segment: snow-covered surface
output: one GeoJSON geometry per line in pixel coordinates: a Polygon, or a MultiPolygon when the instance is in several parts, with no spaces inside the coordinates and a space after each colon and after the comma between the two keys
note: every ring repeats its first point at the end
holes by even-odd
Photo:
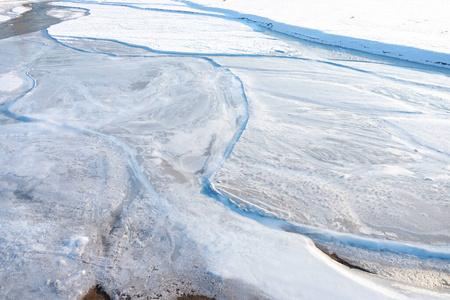
{"type": "Polygon", "coordinates": [[[217,54],[267,54],[290,51],[288,46],[279,40],[271,38],[239,22],[235,22],[214,14],[194,13],[188,13],[177,10],[161,10],[158,5],[148,5],[143,8],[141,6],[127,7],[122,6],[118,3],[112,5],[90,4],[79,4],[78,3],[57,3],[61,5],[67,5],[73,7],[81,7],[89,9],[90,13],[89,17],[62,23],[49,29],[49,33],[54,37],[86,37],[100,39],[118,40],[122,42],[144,46],[153,50],[186,53],[217,54]]]}
{"type": "Polygon", "coordinates": [[[0,23],[4,22],[10,19],[10,18],[7,14],[6,16],[7,10],[7,9],[3,4],[2,6],[0,1],[0,23]]]}
{"type": "Polygon", "coordinates": [[[9,17],[4,15],[0,15],[0,23],[3,22],[10,20],[10,18],[9,17]]]}
{"type": "Polygon", "coordinates": [[[23,5],[15,6],[16,5],[20,3],[15,4],[14,2],[12,3],[4,3],[0,2],[0,23],[7,21],[13,18],[15,18],[26,12],[30,10],[30,8],[29,7],[21,6],[23,5]]]}
{"type": "Polygon", "coordinates": [[[408,81],[402,81],[404,69],[384,65],[379,68],[390,75],[383,76],[373,63],[355,62],[340,62],[335,65],[315,61],[278,58],[249,58],[244,62],[230,58],[217,58],[218,62],[231,68],[246,84],[247,97],[252,105],[250,120],[245,132],[230,157],[215,178],[217,188],[246,201],[239,204],[244,207],[247,201],[284,219],[328,229],[357,233],[362,226],[380,232],[379,237],[413,241],[425,241],[438,244],[450,242],[450,225],[448,205],[449,184],[447,179],[450,145],[445,137],[450,136],[450,82],[446,76],[421,72],[411,73],[408,81]],[[423,82],[434,80],[440,85],[429,85],[423,82]],[[369,73],[361,77],[361,72],[369,73]]]}
{"type": "MultiPolygon", "coordinates": [[[[0,235],[0,298],[21,299],[77,299],[98,282],[114,297],[175,299],[182,293],[197,293],[221,299],[446,299],[449,295],[445,282],[450,282],[449,209],[450,146],[446,138],[449,134],[450,88],[448,71],[339,49],[306,44],[266,30],[264,26],[238,18],[234,12],[206,9],[181,1],[164,0],[140,2],[71,2],[54,4],[89,9],[90,15],[55,25],[46,32],[0,40],[0,235]],[[316,248],[305,232],[322,244],[386,278],[382,278],[338,264],[316,248]]],[[[233,9],[267,18],[266,12],[282,10],[287,1],[275,6],[261,1],[260,12],[243,11],[245,4],[229,1],[207,1],[212,5],[236,5],[233,9]]],[[[48,9],[47,14],[66,19],[70,16],[48,9]]]]}
{"type": "Polygon", "coordinates": [[[320,0],[281,0],[277,1],[269,0],[191,0],[181,2],[193,7],[205,6],[216,12],[222,12],[235,17],[245,17],[265,25],[275,30],[309,40],[408,60],[440,65],[445,64],[450,65],[450,19],[447,14],[450,9],[450,2],[445,0],[433,0],[429,1],[413,0],[342,0],[338,1],[320,0]]]}
{"type": "Polygon", "coordinates": [[[16,18],[20,16],[30,10],[29,3],[38,2],[42,2],[42,0],[34,0],[10,1],[0,0],[0,24],[11,19],[16,18]]]}
{"type": "Polygon", "coordinates": [[[22,14],[30,10],[30,8],[28,7],[22,6],[18,6],[16,7],[12,9],[11,9],[9,13],[12,15],[17,16],[22,14]]]}
{"type": "Polygon", "coordinates": [[[5,73],[0,75],[0,91],[5,92],[12,91],[18,88],[22,85],[22,81],[20,77],[18,76],[17,75],[15,71],[11,71],[7,73],[5,73]]]}

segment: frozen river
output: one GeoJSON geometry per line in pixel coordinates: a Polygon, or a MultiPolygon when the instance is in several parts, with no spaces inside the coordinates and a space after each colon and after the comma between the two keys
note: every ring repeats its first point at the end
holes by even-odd
{"type": "Polygon", "coordinates": [[[181,294],[197,293],[220,299],[316,299],[320,298],[353,299],[446,298],[450,292],[450,70],[301,41],[270,30],[270,26],[175,1],[154,1],[143,3],[82,1],[57,3],[57,7],[40,4],[16,19],[0,23],[0,167],[0,294],[2,298],[79,298],[97,283],[115,297],[174,299],[181,294]],[[20,27],[37,14],[44,24],[20,27]],[[346,265],[338,264],[322,252],[332,255],[346,265]]]}

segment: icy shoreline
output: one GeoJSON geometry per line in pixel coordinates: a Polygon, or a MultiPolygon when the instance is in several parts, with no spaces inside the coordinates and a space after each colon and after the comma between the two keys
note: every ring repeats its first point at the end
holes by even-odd
{"type": "Polygon", "coordinates": [[[450,21],[445,12],[450,10],[450,2],[443,0],[434,0],[430,2],[398,0],[394,1],[377,1],[371,0],[362,2],[354,0],[340,1],[328,1],[324,0],[316,1],[307,0],[301,1],[293,1],[287,0],[277,1],[275,6],[271,0],[255,1],[257,0],[243,1],[229,0],[225,1],[213,0],[195,0],[189,1],[179,0],[192,8],[223,14],[237,18],[247,19],[270,29],[302,39],[322,44],[336,46],[404,60],[443,67],[450,68],[450,21]]]}
{"type": "MultiPolygon", "coordinates": [[[[114,296],[173,298],[190,290],[221,299],[298,299],[359,299],[446,298],[448,292],[419,289],[356,271],[338,264],[317,249],[309,239],[299,235],[309,227],[269,226],[258,220],[258,197],[265,200],[262,210],[287,219],[303,211],[313,222],[312,233],[329,239],[340,248],[353,244],[382,252],[396,251],[423,259],[448,260],[448,245],[438,239],[447,237],[444,199],[430,197],[438,209],[418,216],[412,205],[400,196],[389,210],[390,198],[378,193],[376,201],[346,202],[345,181],[350,194],[363,197],[372,196],[370,183],[360,179],[378,176],[427,190],[439,189],[445,198],[448,170],[441,165],[448,162],[446,145],[436,136],[419,144],[422,134],[413,139],[398,129],[405,125],[407,134],[418,134],[410,119],[446,132],[447,89],[446,75],[426,68],[414,70],[354,55],[298,45],[265,33],[243,20],[206,13],[165,0],[146,3],[71,3],[66,5],[92,9],[88,17],[57,24],[45,32],[2,40],[1,77],[11,82],[0,91],[2,110],[0,118],[0,159],[4,167],[0,172],[0,194],[3,200],[0,253],[5,257],[0,266],[5,272],[0,279],[0,294],[8,297],[77,298],[98,282],[114,296]],[[235,207],[212,200],[214,184],[228,197],[234,193],[246,200],[235,207]],[[396,231],[398,216],[405,206],[416,221],[430,220],[419,229],[414,222],[399,224],[407,229],[396,231]],[[441,244],[404,244],[404,239],[420,236],[423,231],[441,244]],[[399,243],[335,233],[330,228],[371,236],[399,238],[399,243]],[[375,213],[393,216],[385,226],[375,213]],[[363,223],[370,217],[382,223],[379,227],[363,223]],[[232,27],[232,35],[213,34],[232,27]],[[298,209],[306,198],[309,210],[298,209]],[[171,29],[181,29],[182,39],[171,29]],[[380,210],[365,209],[367,203],[380,210]],[[423,173],[433,179],[423,182],[423,173]]],[[[448,271],[429,275],[430,287],[442,288],[448,271]]],[[[389,182],[377,190],[397,192],[389,182]]],[[[409,260],[387,255],[403,267],[409,260]]]]}

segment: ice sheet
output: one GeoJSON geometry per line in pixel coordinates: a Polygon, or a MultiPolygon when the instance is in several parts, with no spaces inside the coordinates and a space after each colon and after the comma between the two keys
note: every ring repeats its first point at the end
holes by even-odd
{"type": "MultiPolygon", "coordinates": [[[[296,44],[286,39],[262,33],[260,28],[226,16],[189,14],[152,9],[180,5],[169,0],[129,7],[112,3],[67,5],[91,8],[90,16],[51,27],[50,32],[0,40],[2,76],[20,78],[22,84],[1,93],[0,140],[2,219],[1,267],[0,294],[6,298],[79,298],[98,282],[114,297],[174,299],[182,293],[197,293],[221,299],[399,299],[448,298],[447,292],[416,289],[341,266],[317,249],[311,241],[290,228],[279,226],[278,219],[312,225],[317,231],[337,240],[338,249],[348,247],[339,242],[366,239],[366,244],[387,244],[393,249],[448,255],[448,230],[445,205],[448,192],[448,144],[436,133],[448,130],[448,74],[429,68],[411,67],[342,52],[296,44]],[[205,183],[215,173],[215,186],[244,201],[238,209],[218,202],[205,193],[205,183]],[[209,36],[213,30],[230,27],[234,36],[209,36]],[[427,195],[410,199],[396,196],[412,195],[408,189],[427,195]],[[199,45],[181,39],[181,34],[188,33],[199,45]],[[280,219],[260,217],[260,211],[270,212],[280,219]],[[430,214],[419,216],[412,204],[430,214]],[[199,26],[198,19],[205,31],[193,34],[199,26]],[[424,123],[431,128],[421,133],[424,123]],[[261,198],[252,197],[251,193],[261,193],[261,198]],[[298,197],[298,190],[309,197],[298,197]],[[401,219],[391,217],[409,214],[401,219]]],[[[402,266],[408,266],[408,278],[419,278],[414,265],[406,256],[392,258],[402,266]]],[[[380,253],[366,249],[356,252],[362,260],[378,263],[380,253]]],[[[449,274],[433,270],[433,284],[442,289],[449,274]]]]}
{"type": "Polygon", "coordinates": [[[400,82],[393,73],[389,79],[375,72],[361,78],[366,62],[348,69],[344,66],[326,64],[317,68],[317,61],[256,58],[234,62],[232,58],[220,58],[219,62],[228,66],[246,83],[247,95],[252,106],[249,125],[229,159],[215,177],[217,188],[242,199],[251,202],[280,217],[302,223],[346,232],[361,233],[360,227],[373,228],[372,234],[384,238],[447,244],[450,240],[447,201],[450,186],[446,180],[429,180],[446,174],[449,161],[449,148],[444,137],[450,134],[448,82],[442,86],[422,84],[422,78],[440,77],[441,75],[422,73],[408,82],[400,82]]]}
{"type": "MultiPolygon", "coordinates": [[[[2,254],[1,297],[26,299],[39,298],[77,298],[81,296],[80,290],[92,284],[96,276],[91,264],[101,264],[108,250],[107,234],[113,230],[123,207],[135,197],[140,188],[129,166],[127,155],[104,138],[82,135],[73,132],[56,129],[42,124],[18,123],[2,126],[0,138],[1,182],[1,242],[0,250],[2,254]]],[[[148,196],[145,201],[153,201],[148,196]]]]}

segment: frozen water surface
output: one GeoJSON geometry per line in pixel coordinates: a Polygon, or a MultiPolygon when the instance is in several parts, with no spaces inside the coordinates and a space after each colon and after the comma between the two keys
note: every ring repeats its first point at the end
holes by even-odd
{"type": "Polygon", "coordinates": [[[40,32],[0,40],[0,197],[1,201],[0,252],[0,293],[3,298],[79,298],[98,282],[114,297],[174,299],[183,293],[198,293],[221,299],[357,299],[448,298],[450,249],[449,196],[450,159],[449,136],[450,84],[448,71],[332,48],[303,43],[264,30],[253,23],[214,12],[193,9],[176,1],[152,1],[144,3],[118,2],[88,2],[66,3],[71,9],[43,8],[47,15],[67,20],[82,14],[73,7],[88,9],[90,15],[58,24],[40,32]],[[351,264],[381,277],[345,267],[331,260],[302,235],[308,235],[323,250],[336,253],[351,264]]]}
{"type": "Polygon", "coordinates": [[[422,72],[414,79],[404,80],[395,75],[396,67],[382,66],[392,71],[389,77],[379,73],[368,62],[348,63],[279,58],[249,58],[245,62],[232,58],[219,58],[219,63],[228,65],[246,84],[247,96],[251,105],[250,121],[245,132],[228,160],[215,177],[216,187],[245,201],[250,200],[280,217],[320,227],[399,240],[422,241],[444,245],[449,242],[448,195],[450,186],[448,180],[449,147],[446,137],[450,134],[449,111],[449,83],[429,84],[421,80],[441,76],[422,72]]]}
{"type": "Polygon", "coordinates": [[[89,9],[90,17],[73,20],[60,25],[51,27],[48,32],[57,39],[64,39],[64,37],[82,37],[119,40],[122,42],[141,45],[157,51],[163,51],[184,53],[221,54],[267,54],[275,52],[285,52],[289,50],[288,46],[280,40],[271,37],[256,31],[247,25],[227,18],[221,15],[181,11],[172,9],[162,10],[157,6],[152,5],[144,7],[138,6],[122,6],[119,2],[108,3],[88,4],[70,3],[64,4],[70,6],[77,6],[89,9]]]}

